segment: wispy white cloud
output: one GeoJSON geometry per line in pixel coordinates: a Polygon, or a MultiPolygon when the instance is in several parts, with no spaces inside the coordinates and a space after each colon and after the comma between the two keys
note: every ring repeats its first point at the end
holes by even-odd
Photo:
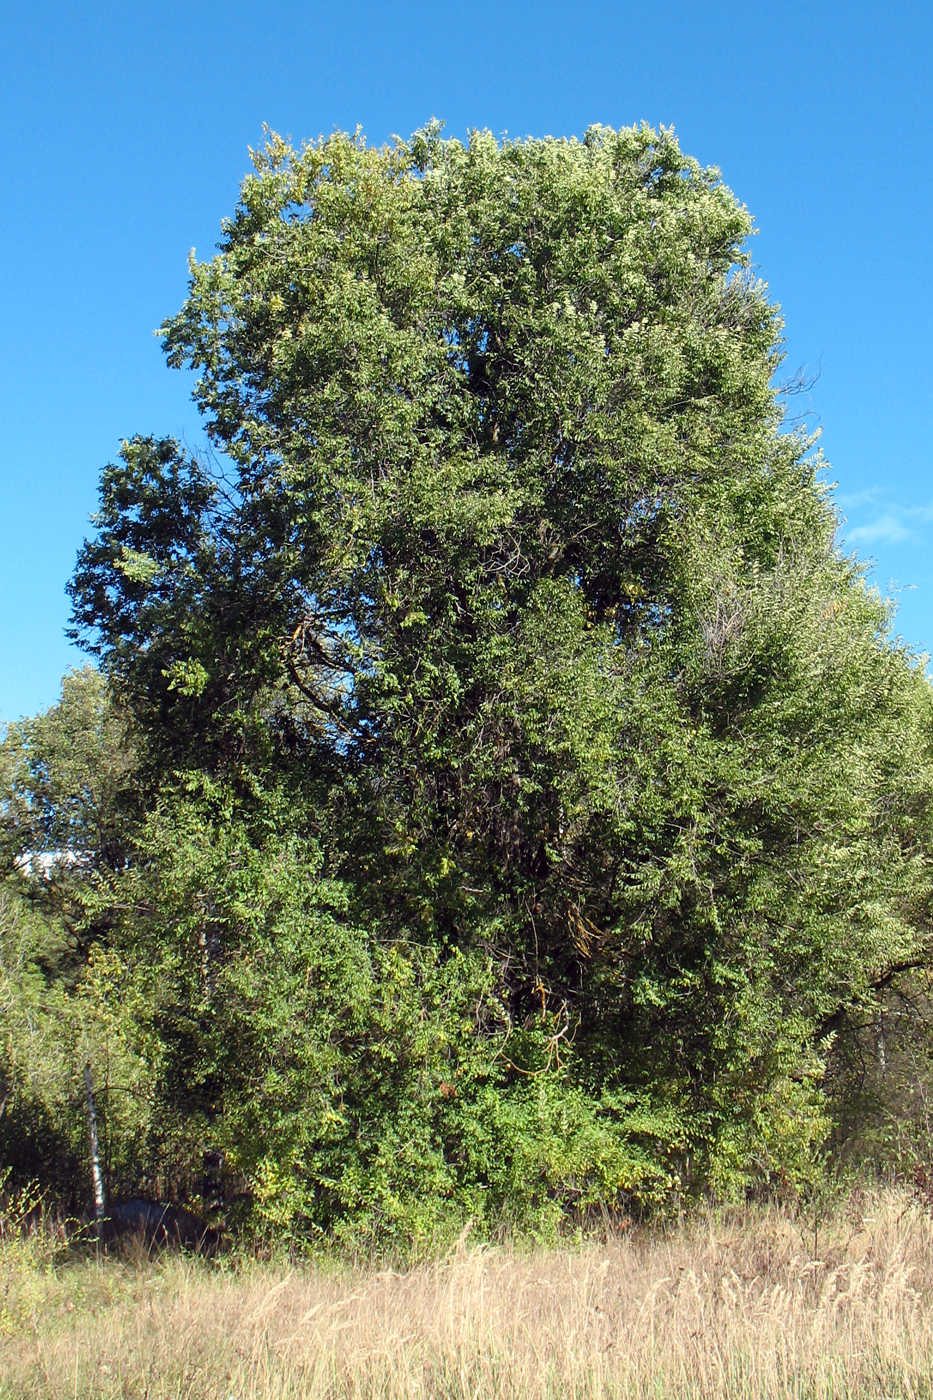
{"type": "Polygon", "coordinates": [[[837,508],[844,512],[855,511],[879,504],[883,495],[883,491],[881,487],[876,486],[859,491],[847,493],[834,493],[832,499],[837,508]]]}
{"type": "Polygon", "coordinates": [[[851,496],[838,498],[837,503],[843,510],[859,516],[868,513],[870,517],[854,524],[845,519],[840,533],[846,542],[853,545],[896,544],[919,539],[924,533],[924,527],[933,522],[933,504],[919,505],[907,505],[883,500],[883,488],[873,488],[851,496]],[[874,506],[875,510],[870,514],[868,508],[874,506]]]}
{"type": "Polygon", "coordinates": [[[898,543],[912,538],[913,532],[904,522],[898,513],[892,510],[888,510],[874,520],[844,531],[845,537],[850,543],[856,544],[889,543],[898,543]]]}

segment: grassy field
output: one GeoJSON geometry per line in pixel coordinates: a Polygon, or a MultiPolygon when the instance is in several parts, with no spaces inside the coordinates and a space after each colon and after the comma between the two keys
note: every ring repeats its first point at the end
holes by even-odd
{"type": "Polygon", "coordinates": [[[227,1259],[212,1263],[175,1257],[57,1261],[49,1238],[9,1238],[0,1245],[0,1399],[107,1400],[360,1400],[364,1397],[491,1400],[507,1397],[654,1397],[658,1400],[791,1397],[933,1398],[933,1219],[909,1195],[892,1192],[853,1195],[830,1216],[796,1217],[771,1209],[707,1217],[664,1232],[633,1229],[605,1243],[536,1251],[462,1245],[439,1260],[400,1272],[380,1268],[314,1267],[295,1269],[227,1259]]]}

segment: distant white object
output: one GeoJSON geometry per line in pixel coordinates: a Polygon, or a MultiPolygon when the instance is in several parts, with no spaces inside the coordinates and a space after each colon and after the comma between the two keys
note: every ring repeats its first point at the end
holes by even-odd
{"type": "Polygon", "coordinates": [[[61,870],[86,864],[88,860],[87,854],[71,849],[58,849],[45,852],[24,852],[15,858],[15,867],[24,877],[49,881],[61,870]]]}

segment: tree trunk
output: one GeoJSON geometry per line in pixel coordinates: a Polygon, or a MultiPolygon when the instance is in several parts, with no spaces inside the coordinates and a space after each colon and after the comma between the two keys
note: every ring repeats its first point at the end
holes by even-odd
{"type": "Polygon", "coordinates": [[[105,1214],[105,1195],[101,1169],[96,1108],[93,1089],[90,1063],[86,1063],[84,1071],[90,1150],[90,1157],[95,1209],[95,1231],[98,1245],[101,1241],[102,1225],[105,1214]]]}

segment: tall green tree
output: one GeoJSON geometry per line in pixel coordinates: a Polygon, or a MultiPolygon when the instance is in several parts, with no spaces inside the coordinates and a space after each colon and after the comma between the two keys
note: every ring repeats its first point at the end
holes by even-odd
{"type": "Polygon", "coordinates": [[[809,441],[784,427],[772,380],[781,355],[779,315],[748,270],[749,215],[717,176],[682,153],[670,131],[591,129],[582,140],[449,142],[434,127],[382,150],[340,134],[297,150],[271,135],[212,260],[192,263],[188,300],[163,329],[169,363],[198,371],[196,396],[226,476],[166,441],[133,438],[103,477],[97,536],[84,546],[72,586],[76,625],[129,699],[156,769],[198,768],[247,797],[284,784],[297,830],[322,841],[327,872],[348,881],[355,916],[389,943],[400,935],[442,956],[484,954],[510,1029],[513,1075],[550,1073],[572,1045],[574,1087],[597,1103],[636,1101],[678,1129],[657,1137],[658,1157],[700,1183],[736,1183],[755,1173],[801,1173],[825,1129],[824,1058],[846,1015],[893,971],[927,959],[930,690],[911,658],[890,639],[888,612],[834,543],[836,521],[809,441]]]}
{"type": "Polygon", "coordinates": [[[86,865],[115,867],[121,863],[128,841],[130,811],[134,789],[134,750],[127,713],[112,699],[103,676],[91,666],[64,675],[59,702],[41,714],[9,725],[0,744],[0,839],[3,861],[51,852],[68,852],[86,865]]]}
{"type": "Polygon", "coordinates": [[[117,977],[113,941],[120,919],[121,883],[135,846],[141,800],[130,720],[97,670],[88,667],[65,675],[59,701],[43,713],[9,726],[0,744],[0,1169],[53,1190],[58,1204],[72,1212],[80,1209],[89,1191],[83,1069],[91,1062],[101,1110],[103,1151],[111,1185],[141,1185],[145,1174],[140,1147],[148,1117],[149,1087],[134,1020],[138,1006],[124,978],[117,977]]]}
{"type": "Polygon", "coordinates": [[[128,857],[141,802],[131,721],[127,710],[116,701],[103,676],[91,666],[65,675],[59,701],[42,714],[9,725],[0,745],[0,876],[19,874],[24,894],[81,942],[92,940],[106,927],[107,887],[128,857]]]}

